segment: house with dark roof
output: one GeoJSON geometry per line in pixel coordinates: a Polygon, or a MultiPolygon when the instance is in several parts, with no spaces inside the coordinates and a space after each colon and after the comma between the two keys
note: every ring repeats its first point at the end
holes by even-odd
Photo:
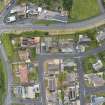
{"type": "Polygon", "coordinates": [[[81,44],[88,44],[91,40],[88,36],[84,35],[79,35],[79,39],[78,43],[81,44]]]}

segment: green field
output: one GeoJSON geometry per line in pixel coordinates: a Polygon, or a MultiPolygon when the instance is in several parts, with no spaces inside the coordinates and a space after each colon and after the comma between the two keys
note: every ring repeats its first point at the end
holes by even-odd
{"type": "Polygon", "coordinates": [[[0,13],[4,8],[10,1],[11,0],[0,0],[0,13]]]}
{"type": "Polygon", "coordinates": [[[12,45],[11,40],[9,36],[10,35],[4,34],[3,33],[3,38],[2,36],[1,40],[7,53],[9,59],[11,60],[14,56],[15,55],[14,50],[12,45]]]}
{"type": "Polygon", "coordinates": [[[73,0],[72,9],[70,15],[70,21],[74,22],[79,21],[90,18],[91,17],[99,15],[100,11],[100,10],[97,0],[73,0]]]}
{"type": "Polygon", "coordinates": [[[49,26],[47,25],[54,24],[59,23],[59,22],[51,20],[41,20],[33,22],[33,24],[40,25],[44,25],[49,26]]]}
{"type": "Polygon", "coordinates": [[[0,105],[3,105],[4,100],[5,96],[6,88],[5,83],[6,85],[5,81],[6,79],[6,75],[4,71],[3,65],[0,59],[0,105]]]}
{"type": "Polygon", "coordinates": [[[3,9],[4,5],[2,1],[0,1],[0,13],[2,9],[3,9]]]}

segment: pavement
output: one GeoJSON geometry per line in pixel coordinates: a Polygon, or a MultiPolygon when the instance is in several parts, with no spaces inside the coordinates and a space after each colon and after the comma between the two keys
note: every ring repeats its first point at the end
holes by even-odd
{"type": "Polygon", "coordinates": [[[101,13],[105,13],[105,9],[102,3],[104,1],[102,0],[97,0],[100,8],[101,13]]]}
{"type": "Polygon", "coordinates": [[[16,104],[17,104],[17,103],[21,105],[21,104],[24,105],[42,105],[41,101],[36,100],[24,99],[25,100],[17,99],[13,99],[12,102],[16,104]]]}
{"type": "Polygon", "coordinates": [[[58,30],[60,31],[64,30],[66,31],[68,30],[72,32],[78,31],[84,29],[89,29],[100,26],[101,25],[105,24],[105,14],[104,9],[100,0],[98,0],[101,10],[101,12],[102,12],[99,16],[91,18],[88,20],[83,21],[75,23],[61,24],[63,23],[56,24],[52,24],[48,26],[44,26],[43,24],[43,26],[39,25],[38,27],[38,25],[34,25],[31,23],[29,24],[30,21],[24,22],[24,24],[21,24],[21,25],[17,23],[11,24],[7,24],[3,23],[3,16],[4,18],[15,4],[16,2],[16,0],[12,0],[14,1],[7,9],[7,6],[1,14],[0,15],[0,19],[1,17],[0,22],[0,31],[2,28],[2,32],[13,32],[17,31],[17,32],[21,30],[22,31],[36,30],[49,31],[47,32],[52,31],[58,30]]]}
{"type": "Polygon", "coordinates": [[[11,102],[12,98],[12,90],[10,86],[10,84],[14,83],[13,82],[12,71],[12,69],[9,63],[8,58],[5,52],[5,50],[2,44],[0,44],[0,57],[2,61],[5,66],[4,65],[4,69],[7,74],[8,79],[7,84],[7,95],[5,101],[5,105],[11,105],[11,104],[12,100],[11,102]]]}
{"type": "Polygon", "coordinates": [[[82,62],[82,59],[80,58],[76,60],[77,66],[77,70],[79,83],[79,88],[80,96],[79,94],[80,101],[80,105],[85,105],[85,95],[86,97],[85,90],[85,85],[83,77],[84,79],[84,70],[82,62]]]}

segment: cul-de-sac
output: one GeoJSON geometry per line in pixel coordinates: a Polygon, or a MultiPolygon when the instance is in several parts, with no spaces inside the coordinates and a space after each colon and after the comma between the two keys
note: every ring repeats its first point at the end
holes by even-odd
{"type": "Polygon", "coordinates": [[[105,105],[105,0],[0,0],[0,105],[105,105]]]}

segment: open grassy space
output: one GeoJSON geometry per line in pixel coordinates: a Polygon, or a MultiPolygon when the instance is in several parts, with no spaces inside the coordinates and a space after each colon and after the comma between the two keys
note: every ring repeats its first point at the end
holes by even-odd
{"type": "Polygon", "coordinates": [[[0,61],[0,105],[3,105],[4,100],[6,92],[6,88],[5,83],[6,85],[5,81],[6,83],[6,75],[4,71],[3,65],[1,59],[0,61]]]}
{"type": "Polygon", "coordinates": [[[100,12],[100,10],[97,0],[73,0],[72,8],[71,15],[71,20],[72,22],[79,21],[90,18],[91,17],[98,15],[100,12]]]}
{"type": "Polygon", "coordinates": [[[16,72],[19,65],[18,64],[16,65],[12,65],[12,70],[14,79],[14,83],[17,84],[21,83],[20,82],[20,78],[16,76],[16,72]]]}
{"type": "Polygon", "coordinates": [[[40,20],[38,21],[34,21],[33,24],[40,25],[46,25],[47,26],[51,24],[55,24],[59,23],[59,22],[51,20],[40,20]]]}
{"type": "Polygon", "coordinates": [[[0,0],[0,13],[10,1],[11,0],[0,0]]]}
{"type": "Polygon", "coordinates": [[[30,71],[29,75],[29,79],[30,81],[35,80],[33,81],[38,81],[38,68],[33,69],[32,71],[30,71]]]}
{"type": "Polygon", "coordinates": [[[86,74],[93,73],[94,71],[93,66],[92,68],[92,64],[96,63],[96,59],[95,56],[88,56],[90,57],[86,57],[83,61],[84,71],[86,74]]]}
{"type": "Polygon", "coordinates": [[[0,12],[1,12],[4,6],[4,5],[3,1],[0,1],[0,12]]]}
{"type": "Polygon", "coordinates": [[[97,55],[101,60],[105,68],[105,51],[102,52],[98,53],[97,55]]]}
{"type": "Polygon", "coordinates": [[[7,53],[9,59],[12,60],[13,59],[15,54],[14,51],[10,38],[8,34],[4,34],[1,39],[2,42],[7,53]]]}

